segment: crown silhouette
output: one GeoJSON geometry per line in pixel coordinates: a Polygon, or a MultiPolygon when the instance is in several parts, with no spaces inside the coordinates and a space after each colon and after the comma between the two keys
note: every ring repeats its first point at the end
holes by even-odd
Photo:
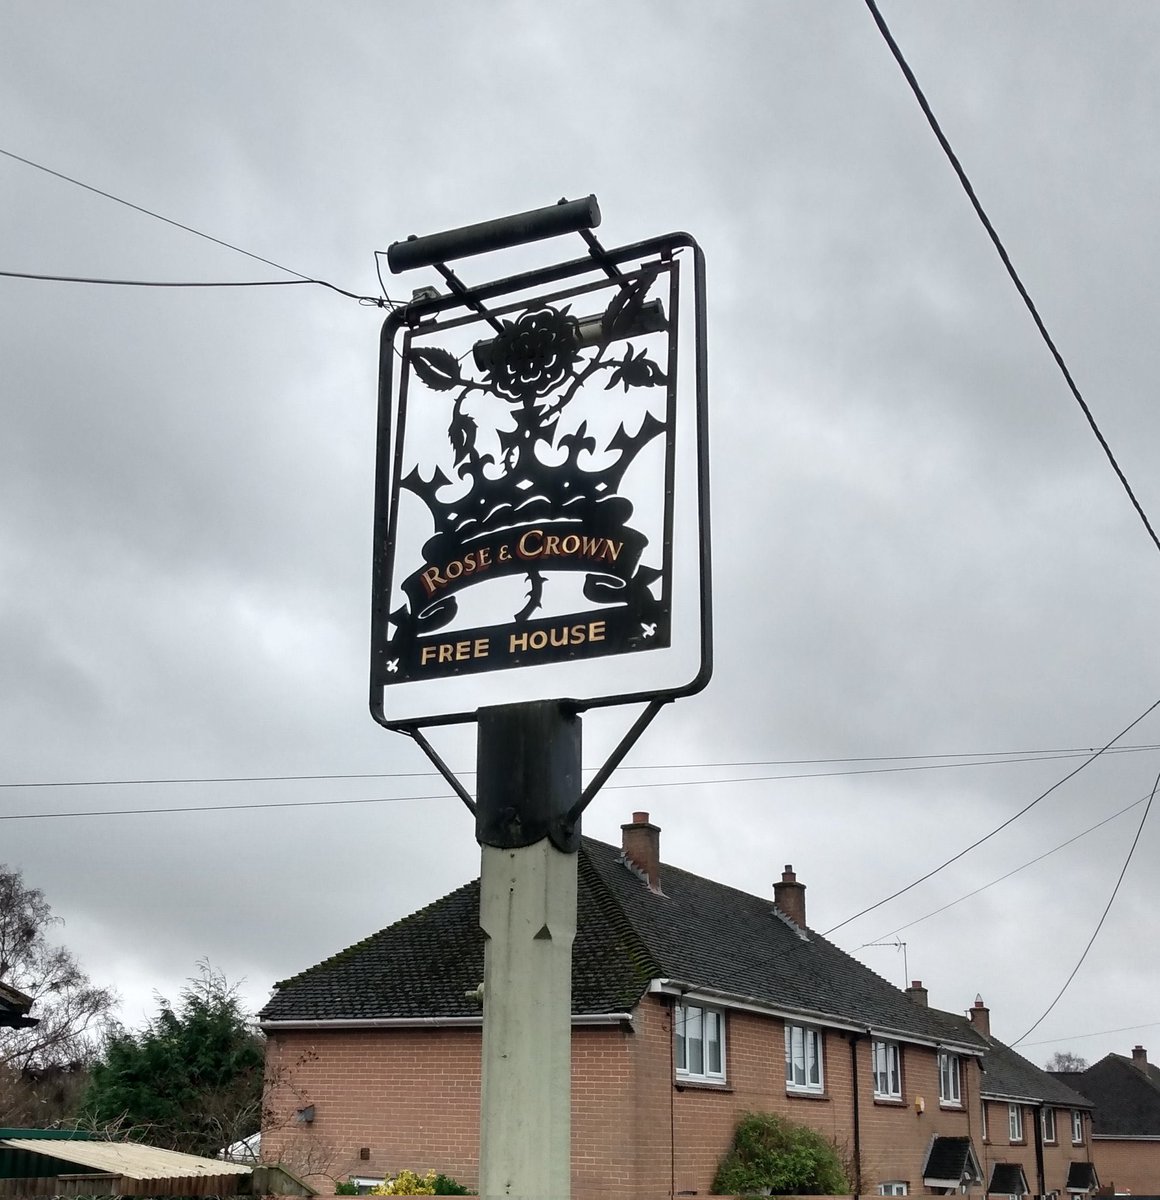
{"type": "Polygon", "coordinates": [[[454,480],[437,465],[428,479],[416,465],[399,485],[420,499],[431,516],[435,531],[423,546],[424,567],[401,585],[412,603],[391,616],[396,625],[436,629],[455,617],[454,591],[470,582],[481,556],[501,573],[526,573],[529,580],[528,603],[513,619],[526,621],[539,606],[545,568],[588,570],[583,593],[591,601],[624,601],[647,613],[652,606],[648,588],[661,573],[638,562],[648,538],[630,526],[634,504],[619,492],[624,475],[643,448],[668,429],[666,423],[645,409],[632,430],[622,420],[601,445],[586,421],[568,422],[562,418],[582,389],[604,382],[604,390],[668,387],[668,376],[632,338],[669,329],[659,300],[647,300],[661,267],[655,263],[624,279],[600,317],[577,319],[569,309],[536,300],[511,319],[501,319],[496,337],[476,344],[470,357],[475,371],[465,374],[461,360],[439,346],[412,346],[406,356],[414,375],[430,390],[448,394],[452,408],[446,436],[454,456],[454,480]],[[483,394],[503,402],[504,421],[485,438],[465,405],[483,394]],[[448,579],[439,564],[459,564],[459,573],[448,579]],[[537,543],[519,540],[533,531],[542,535],[537,543]],[[544,545],[561,551],[545,558],[544,545]],[[580,465],[586,451],[590,466],[580,465]]]}

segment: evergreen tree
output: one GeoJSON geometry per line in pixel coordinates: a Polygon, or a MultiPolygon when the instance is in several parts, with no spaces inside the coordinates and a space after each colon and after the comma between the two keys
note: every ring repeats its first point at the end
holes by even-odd
{"type": "Polygon", "coordinates": [[[103,1056],[94,1066],[82,1109],[84,1120],[162,1147],[207,1156],[260,1129],[264,1050],[263,1038],[241,1006],[235,987],[203,963],[200,976],[191,980],[176,1008],[160,997],[160,1012],[138,1033],[119,1028],[109,1036],[103,1056]]]}

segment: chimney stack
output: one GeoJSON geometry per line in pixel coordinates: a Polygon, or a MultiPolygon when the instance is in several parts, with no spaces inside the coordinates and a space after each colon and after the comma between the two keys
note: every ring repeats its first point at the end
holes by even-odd
{"type": "Polygon", "coordinates": [[[660,865],[659,848],[660,828],[650,823],[648,812],[633,812],[632,823],[622,825],[622,851],[625,859],[646,877],[650,890],[660,892],[660,865]]]}
{"type": "Polygon", "coordinates": [[[1148,1065],[1148,1061],[1146,1049],[1140,1045],[1135,1045],[1132,1051],[1132,1064],[1142,1071],[1147,1071],[1148,1065]]]}
{"type": "Polygon", "coordinates": [[[800,928],[806,928],[805,885],[797,881],[792,865],[786,864],[781,880],[774,884],[774,901],[777,908],[800,928]]]}
{"type": "Polygon", "coordinates": [[[906,989],[905,993],[912,1002],[921,1007],[928,1007],[928,989],[925,988],[920,980],[916,980],[911,983],[910,987],[906,989]]]}
{"type": "Polygon", "coordinates": [[[983,1003],[981,994],[977,994],[974,1004],[968,1014],[972,1027],[979,1033],[985,1037],[990,1037],[989,1009],[983,1003]]]}

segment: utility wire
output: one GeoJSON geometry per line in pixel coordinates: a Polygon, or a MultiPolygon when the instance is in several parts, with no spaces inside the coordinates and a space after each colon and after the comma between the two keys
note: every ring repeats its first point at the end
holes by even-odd
{"type": "MultiPolygon", "coordinates": [[[[741,778],[733,777],[680,782],[708,785],[723,783],[831,778],[862,774],[888,773],[907,770],[932,770],[961,767],[1022,764],[1071,758],[1093,753],[1096,748],[1071,748],[1065,749],[1033,751],[963,752],[943,755],[910,755],[812,759],[624,765],[618,771],[713,770],[771,766],[823,765],[862,762],[893,762],[918,761],[916,766],[753,776],[741,778]],[[982,760],[971,762],[923,762],[924,759],[960,758],[982,760]]],[[[0,790],[25,789],[186,785],[282,782],[307,782],[439,777],[439,772],[426,770],[405,772],[287,774],[222,777],[184,777],[6,782],[0,782],[0,790]]],[[[1160,745],[1135,745],[1105,749],[1108,754],[1148,752],[1160,749],[1160,745]]],[[[661,780],[632,787],[674,787],[674,782],[661,780]]],[[[456,775],[474,775],[473,769],[459,769],[456,775]]],[[[590,773],[598,768],[584,767],[590,773]]]]}
{"type": "MultiPolygon", "coordinates": [[[[363,303],[381,306],[395,304],[384,293],[384,297],[365,297],[328,282],[305,275],[276,261],[257,254],[108,192],[1,147],[0,154],[138,212],[274,268],[297,277],[296,282],[321,286],[363,303]]],[[[274,284],[264,281],[246,281],[239,283],[174,283],[147,281],[101,279],[44,275],[5,271],[0,271],[0,276],[60,282],[116,285],[122,286],[177,287],[267,286],[274,284]]]]}
{"type": "Polygon", "coordinates": [[[316,285],[328,288],[350,298],[366,303],[382,306],[386,303],[377,297],[363,297],[325,281],[306,278],[287,280],[207,281],[165,281],[66,276],[0,270],[0,277],[16,278],[41,281],[99,285],[164,288],[270,287],[316,285]]]}
{"type": "Polygon", "coordinates": [[[1025,1048],[1048,1045],[1056,1045],[1061,1042],[1066,1042],[1088,1038],[1108,1035],[1123,1032],[1127,1032],[1156,1027],[1160,1022],[1152,1022],[1142,1024],[1074,1035],[1024,1043],[1025,1048]]]}
{"type": "Polygon", "coordinates": [[[1095,761],[1160,705],[1159,698],[1107,744],[1013,815],[992,830],[925,874],[880,900],[870,905],[825,931],[823,936],[827,936],[911,890],[943,870],[989,840],[1024,815],[1044,799],[1095,761]]]}
{"type": "Polygon", "coordinates": [[[1027,1036],[1034,1031],[1051,1012],[1065,993],[1081,967],[1101,930],[1115,900],[1137,847],[1150,811],[1157,790],[1160,786],[1160,774],[1158,774],[1136,833],[1108,902],[1092,934],[1079,959],[1058,993],[1042,1014],[1021,1037],[1010,1043],[1012,1047],[1018,1046],[1027,1036]]]}
{"type": "MultiPolygon", "coordinates": [[[[295,801],[276,801],[264,803],[232,803],[151,808],[88,810],[68,812],[43,812],[0,814],[0,821],[50,819],[103,816],[150,815],[178,812],[220,812],[266,808],[288,808],[321,807],[346,804],[364,804],[452,798],[449,792],[435,795],[346,799],[322,799],[295,801]]],[[[209,779],[205,778],[113,781],[83,781],[70,784],[0,784],[0,787],[110,786],[118,782],[122,784],[215,783],[301,781],[432,777],[436,772],[400,772],[390,774],[372,773],[357,775],[344,775],[240,777],[209,779]]],[[[727,778],[712,780],[677,780],[658,783],[652,782],[641,784],[607,784],[605,790],[633,790],[641,788],[668,788],[694,786],[714,786],[724,783],[826,777],[825,773],[816,775],[790,776],[781,775],[748,777],[743,779],[727,778]]],[[[1104,747],[1059,783],[1064,782],[1110,748],[1104,747]]],[[[1006,821],[1001,828],[1018,818],[1020,813],[1006,821]]],[[[1028,760],[1000,760],[1005,761],[1032,761],[1028,760]]],[[[964,765],[990,765],[973,763],[964,765]]],[[[646,767],[628,769],[654,769],[646,767]]],[[[1027,811],[1036,801],[1022,811],[1027,811]]]]}
{"type": "Polygon", "coordinates": [[[889,29],[874,0],[865,0],[867,7],[903,74],[939,143],[1043,339],[1081,410],[1156,548],[1160,551],[1160,539],[1135,494],[1072,376],[1063,358],[1014,266],[1006,249],[978,198],[966,173],[939,124],[916,78],[889,29]]]}
{"type": "Polygon", "coordinates": [[[5,814],[0,815],[0,821],[22,821],[29,820],[151,815],[268,809],[279,809],[379,804],[383,803],[451,799],[456,798],[449,792],[434,795],[366,798],[238,803],[215,805],[197,805],[131,809],[84,810],[69,812],[48,812],[5,814]]]}
{"type": "Polygon", "coordinates": [[[305,282],[317,282],[308,276],[275,261],[252,252],[158,213],[8,150],[0,148],[0,154],[88,191],[201,238],[292,275],[305,282]]]}
{"type": "Polygon", "coordinates": [[[1006,880],[1087,836],[1140,805],[1147,802],[1149,798],[1144,796],[1054,847],[984,885],[882,935],[872,942],[864,943],[859,950],[868,946],[886,942],[901,932],[942,913],[1006,880]]]}

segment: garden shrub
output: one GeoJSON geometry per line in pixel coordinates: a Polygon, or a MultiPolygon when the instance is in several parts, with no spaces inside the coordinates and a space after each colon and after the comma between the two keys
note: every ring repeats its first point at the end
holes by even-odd
{"type": "Polygon", "coordinates": [[[774,1195],[840,1195],[849,1193],[849,1186],[841,1155],[832,1141],[810,1128],[769,1113],[746,1113],[741,1117],[735,1132],[732,1147],[721,1160],[713,1182],[714,1193],[739,1196],[765,1192],[774,1195]]]}

